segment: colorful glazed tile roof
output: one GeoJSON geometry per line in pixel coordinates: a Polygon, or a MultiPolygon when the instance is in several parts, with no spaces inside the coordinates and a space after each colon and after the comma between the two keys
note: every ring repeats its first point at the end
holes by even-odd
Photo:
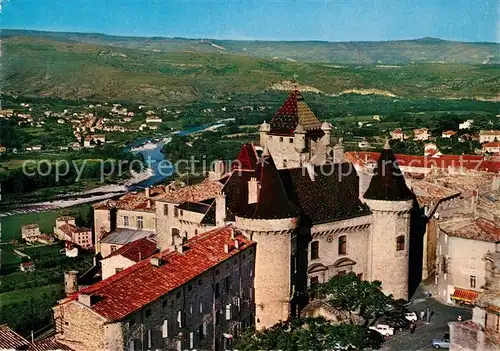
{"type": "Polygon", "coordinates": [[[305,102],[298,90],[293,90],[283,104],[277,111],[270,122],[270,134],[287,135],[293,135],[294,131],[299,124],[308,132],[312,132],[323,135],[321,128],[321,123],[316,116],[305,102]]]}
{"type": "Polygon", "coordinates": [[[145,258],[149,257],[153,254],[158,251],[157,245],[156,241],[148,237],[131,242],[121,247],[117,250],[113,252],[105,258],[113,257],[120,255],[133,261],[138,262],[145,258]]]}
{"type": "Polygon", "coordinates": [[[62,304],[77,300],[79,294],[87,294],[96,296],[97,302],[90,307],[93,311],[107,319],[113,321],[120,320],[187,283],[212,268],[255,244],[240,233],[233,233],[233,227],[229,225],[199,235],[192,238],[185,243],[186,250],[182,253],[168,250],[155,254],[150,258],[143,260],[121,272],[91,286],[84,288],[77,293],[61,301],[62,304]],[[162,263],[159,267],[153,265],[150,259],[154,257],[159,258],[162,263]],[[229,252],[225,253],[225,245],[229,246],[229,252]],[[235,239],[239,242],[238,248],[235,247],[235,239]]]}
{"type": "Polygon", "coordinates": [[[251,170],[255,170],[257,165],[258,160],[258,156],[255,148],[253,144],[244,144],[241,148],[239,152],[235,162],[233,162],[232,169],[251,170]]]}

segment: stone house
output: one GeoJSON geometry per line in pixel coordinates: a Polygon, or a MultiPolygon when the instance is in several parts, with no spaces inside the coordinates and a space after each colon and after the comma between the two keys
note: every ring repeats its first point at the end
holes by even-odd
{"type": "Polygon", "coordinates": [[[402,129],[399,128],[394,130],[390,131],[391,139],[396,140],[404,141],[404,133],[402,129]]]}
{"type": "Polygon", "coordinates": [[[457,132],[452,130],[446,130],[448,131],[443,131],[441,137],[444,138],[450,139],[453,136],[457,134],[457,132]]]}
{"type": "Polygon", "coordinates": [[[230,343],[241,328],[253,325],[254,309],[253,279],[255,259],[255,243],[247,239],[229,225],[205,233],[189,240],[174,250],[164,251],[142,261],[110,278],[80,290],[62,301],[54,309],[57,342],[79,350],[128,350],[159,349],[163,350],[206,349],[222,350],[230,348],[230,343]]]}
{"type": "Polygon", "coordinates": [[[487,142],[482,145],[482,149],[483,153],[498,154],[500,154],[500,141],[495,141],[497,142],[487,142]]]}
{"type": "Polygon", "coordinates": [[[486,282],[484,286],[484,291],[480,293],[474,304],[472,320],[460,322],[453,322],[449,323],[450,331],[450,350],[474,350],[489,351],[498,350],[500,344],[500,251],[497,245],[496,251],[486,253],[483,258],[486,268],[486,282]]]}
{"type": "Polygon", "coordinates": [[[75,218],[71,216],[61,216],[56,218],[56,222],[54,228],[54,233],[58,238],[60,240],[67,241],[75,244],[79,246],[84,249],[87,249],[93,247],[92,234],[92,230],[88,228],[80,227],[75,226],[75,218]]]}
{"type": "Polygon", "coordinates": [[[448,303],[452,302],[470,304],[474,302],[485,283],[485,271],[481,261],[484,254],[489,251],[495,251],[498,243],[500,243],[500,228],[494,223],[485,219],[466,218],[462,216],[438,223],[438,240],[436,256],[436,269],[435,282],[438,292],[438,297],[448,303]]]}
{"type": "Polygon", "coordinates": [[[22,239],[23,239],[28,242],[35,242],[41,234],[38,224],[27,224],[22,226],[21,231],[22,235],[22,239]]]}
{"type": "Polygon", "coordinates": [[[24,262],[20,263],[20,271],[25,272],[30,272],[35,271],[35,264],[31,261],[26,261],[28,262],[24,262]]]}
{"type": "Polygon", "coordinates": [[[420,128],[418,129],[414,129],[413,132],[414,136],[414,140],[418,141],[420,140],[424,141],[429,140],[430,136],[430,133],[428,129],[426,128],[420,128]]]}
{"type": "Polygon", "coordinates": [[[138,262],[149,257],[157,251],[156,241],[155,241],[147,237],[127,244],[114,251],[105,258],[101,260],[102,279],[106,279],[111,276],[122,271],[127,268],[132,266],[138,262]]]}
{"type": "Polygon", "coordinates": [[[500,131],[496,130],[481,130],[479,134],[479,142],[482,144],[488,142],[500,141],[500,131]]]}

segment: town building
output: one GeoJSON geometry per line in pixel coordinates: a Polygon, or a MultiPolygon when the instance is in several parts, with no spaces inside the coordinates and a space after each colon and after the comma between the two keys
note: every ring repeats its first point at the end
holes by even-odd
{"type": "Polygon", "coordinates": [[[82,289],[60,302],[54,309],[57,342],[78,350],[140,350],[229,349],[231,341],[241,329],[254,324],[254,302],[253,281],[256,245],[231,226],[224,226],[197,236],[185,242],[174,250],[167,250],[156,254],[98,283],[82,289]]]}
{"type": "Polygon", "coordinates": [[[38,238],[41,234],[38,224],[26,224],[21,227],[21,229],[22,239],[26,241],[27,242],[36,242],[38,238]]]}
{"type": "Polygon", "coordinates": [[[449,323],[450,331],[450,350],[471,350],[492,351],[497,350],[500,343],[500,250],[498,248],[494,251],[489,251],[484,256],[486,276],[484,287],[484,291],[479,294],[474,303],[472,320],[468,320],[460,322],[453,322],[449,323]]]}
{"type": "Polygon", "coordinates": [[[61,216],[56,218],[56,222],[54,228],[54,233],[59,240],[67,241],[75,244],[84,249],[88,249],[93,247],[92,234],[92,230],[88,228],[80,227],[76,226],[75,222],[75,218],[71,216],[61,216]]]}
{"type": "Polygon", "coordinates": [[[494,142],[487,142],[483,144],[482,145],[482,149],[483,153],[496,154],[500,154],[500,141],[496,141],[494,142]]]}
{"type": "Polygon", "coordinates": [[[448,131],[443,131],[441,137],[444,138],[448,138],[448,139],[457,134],[457,132],[452,130],[446,130],[448,131]]]}
{"type": "Polygon", "coordinates": [[[162,122],[162,118],[161,118],[157,116],[151,115],[146,118],[146,123],[160,123],[162,122]]]}
{"type": "Polygon", "coordinates": [[[459,217],[438,223],[438,241],[436,257],[436,267],[435,283],[437,287],[439,297],[448,303],[454,302],[473,304],[485,282],[485,272],[481,260],[485,253],[489,251],[495,251],[497,246],[500,242],[500,227],[488,220],[480,218],[467,218],[459,217]]]}
{"type": "Polygon", "coordinates": [[[421,128],[419,129],[414,129],[413,132],[414,136],[414,140],[419,141],[419,140],[424,141],[429,140],[430,136],[430,133],[428,129],[426,128],[421,128]]]}
{"type": "Polygon", "coordinates": [[[460,130],[465,129],[470,129],[474,121],[474,120],[469,119],[469,120],[464,121],[464,122],[459,124],[459,128],[460,130]]]}
{"type": "Polygon", "coordinates": [[[102,279],[106,279],[111,276],[122,271],[127,268],[132,266],[138,262],[149,257],[158,251],[156,241],[146,237],[127,244],[114,251],[105,258],[101,260],[102,279]]]}
{"type": "Polygon", "coordinates": [[[492,142],[496,142],[500,141],[500,131],[498,130],[481,130],[479,134],[479,141],[482,145],[482,143],[492,142]]]}
{"type": "Polygon", "coordinates": [[[402,129],[398,128],[390,132],[391,138],[391,139],[396,140],[398,140],[403,141],[404,139],[404,131],[403,133],[402,129]]]}
{"type": "Polygon", "coordinates": [[[20,263],[20,271],[25,272],[31,272],[35,271],[35,264],[31,261],[26,261],[28,262],[24,262],[20,263]]]}

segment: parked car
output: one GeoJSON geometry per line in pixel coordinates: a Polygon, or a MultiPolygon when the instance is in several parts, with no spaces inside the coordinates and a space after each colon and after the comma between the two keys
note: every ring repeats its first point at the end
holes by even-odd
{"type": "Polygon", "coordinates": [[[442,348],[450,349],[450,339],[449,334],[446,334],[442,337],[444,338],[433,339],[432,344],[433,347],[437,349],[442,348]]]}
{"type": "Polygon", "coordinates": [[[415,312],[408,312],[404,314],[405,319],[407,319],[409,321],[417,321],[418,319],[418,318],[415,312]]]}
{"type": "Polygon", "coordinates": [[[369,329],[372,330],[376,331],[382,335],[385,336],[390,336],[394,335],[394,328],[393,328],[386,324],[378,324],[375,326],[370,326],[369,329]]]}
{"type": "Polygon", "coordinates": [[[395,329],[396,330],[402,331],[410,328],[410,322],[407,320],[401,317],[390,316],[390,317],[385,318],[381,321],[381,324],[386,324],[395,329]]]}

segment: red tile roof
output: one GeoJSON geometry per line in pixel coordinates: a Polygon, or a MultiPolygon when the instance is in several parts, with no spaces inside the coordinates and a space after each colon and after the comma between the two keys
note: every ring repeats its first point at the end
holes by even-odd
{"type": "Polygon", "coordinates": [[[500,142],[487,142],[489,143],[485,143],[481,146],[483,146],[483,148],[488,147],[500,147],[500,142]]]}
{"type": "Polygon", "coordinates": [[[123,246],[106,257],[106,259],[115,256],[120,255],[133,261],[138,262],[145,258],[149,257],[157,251],[157,245],[155,241],[148,238],[143,238],[138,240],[137,240],[123,246]]]}
{"type": "Polygon", "coordinates": [[[187,250],[183,253],[167,250],[152,256],[162,259],[163,264],[158,267],[152,265],[150,257],[104,280],[84,289],[60,302],[65,303],[77,299],[80,293],[96,295],[99,300],[89,308],[109,320],[120,320],[183,285],[215,266],[256,244],[239,233],[234,233],[236,237],[232,240],[233,228],[231,225],[216,229],[194,237],[186,242],[187,250]],[[237,250],[234,245],[235,238],[240,243],[237,250]],[[229,247],[229,253],[225,252],[224,247],[226,243],[229,247]]]}
{"type": "Polygon", "coordinates": [[[70,236],[75,233],[89,232],[92,230],[87,228],[82,227],[78,227],[74,225],[66,223],[58,227],[59,231],[60,230],[64,233],[70,236]]]}
{"type": "Polygon", "coordinates": [[[483,218],[474,219],[462,218],[458,220],[451,220],[439,223],[439,226],[447,235],[467,239],[484,241],[496,243],[500,242],[500,227],[496,225],[492,222],[483,218]]]}
{"type": "MultiPolygon", "coordinates": [[[[396,159],[400,167],[430,168],[435,167],[445,169],[450,168],[463,168],[469,170],[473,170],[493,172],[500,172],[500,160],[490,159],[486,159],[485,157],[476,155],[442,155],[438,157],[430,157],[410,155],[396,154],[396,159]]],[[[361,166],[362,166],[369,161],[377,161],[380,156],[380,153],[374,152],[346,152],[345,156],[352,162],[361,166]]]]}
{"type": "Polygon", "coordinates": [[[171,191],[161,195],[156,198],[157,200],[170,202],[180,204],[184,202],[190,202],[195,203],[214,198],[221,192],[223,185],[217,181],[206,180],[201,183],[180,188],[176,190],[171,191]]]}
{"type": "Polygon", "coordinates": [[[55,351],[53,350],[62,351],[71,351],[75,350],[67,346],[56,341],[54,336],[48,338],[40,340],[35,341],[34,343],[29,346],[28,351],[55,351]]]}
{"type": "Polygon", "coordinates": [[[500,130],[481,130],[479,134],[482,135],[500,135],[500,130]]]}
{"type": "Polygon", "coordinates": [[[2,350],[27,348],[29,342],[10,328],[5,324],[0,325],[0,348],[2,350]]]}

